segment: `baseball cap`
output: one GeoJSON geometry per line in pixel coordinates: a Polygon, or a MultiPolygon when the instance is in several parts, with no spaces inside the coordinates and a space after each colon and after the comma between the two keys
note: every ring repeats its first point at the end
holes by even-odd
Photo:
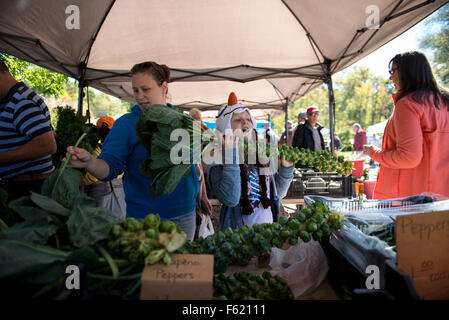
{"type": "Polygon", "coordinates": [[[306,117],[306,111],[307,110],[303,109],[299,111],[298,116],[299,117],[306,117]]]}
{"type": "Polygon", "coordinates": [[[307,109],[307,114],[315,113],[316,112],[320,112],[319,108],[315,106],[312,106],[307,109]]]}
{"type": "Polygon", "coordinates": [[[109,128],[113,128],[112,127],[115,121],[112,117],[104,116],[103,116],[98,119],[96,124],[97,126],[97,128],[101,128],[102,124],[105,123],[107,124],[109,128]]]}

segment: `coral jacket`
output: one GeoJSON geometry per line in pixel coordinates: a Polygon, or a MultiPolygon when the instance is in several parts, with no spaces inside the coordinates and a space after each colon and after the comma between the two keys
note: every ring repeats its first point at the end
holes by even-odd
{"type": "Polygon", "coordinates": [[[393,113],[386,126],[383,140],[382,151],[373,152],[370,157],[381,165],[374,193],[374,199],[385,199],[403,197],[428,192],[449,196],[449,113],[446,105],[442,102],[439,109],[430,104],[419,104],[413,101],[408,95],[397,101],[397,94],[392,96],[395,104],[393,113]]]}

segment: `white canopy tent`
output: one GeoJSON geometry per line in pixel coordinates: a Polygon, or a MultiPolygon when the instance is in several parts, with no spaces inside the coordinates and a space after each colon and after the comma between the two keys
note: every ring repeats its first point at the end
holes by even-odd
{"type": "MultiPolygon", "coordinates": [[[[0,51],[72,77],[79,81],[81,91],[87,85],[133,103],[129,70],[136,63],[149,60],[168,65],[172,73],[172,82],[169,87],[171,102],[187,109],[194,107],[204,110],[216,110],[226,103],[230,91],[236,92],[238,98],[250,107],[261,110],[267,115],[286,110],[288,105],[324,82],[329,86],[330,130],[333,134],[333,95],[331,75],[349,66],[405,31],[445,4],[449,0],[348,0],[342,1],[320,0],[242,0],[238,1],[220,0],[76,0],[1,0],[0,5],[0,51]],[[378,12],[378,28],[372,28],[375,23],[378,12]]],[[[79,99],[79,111],[82,111],[82,99],[79,99]]]]}
{"type": "Polygon", "coordinates": [[[384,120],[386,121],[383,121],[374,125],[368,127],[366,132],[368,136],[370,136],[378,134],[383,134],[388,121],[389,120],[384,120]]]}

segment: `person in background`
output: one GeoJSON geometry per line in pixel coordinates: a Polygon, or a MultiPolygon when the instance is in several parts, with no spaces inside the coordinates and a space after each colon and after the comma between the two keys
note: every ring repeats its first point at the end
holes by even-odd
{"type": "MultiPolygon", "coordinates": [[[[117,178],[107,182],[103,182],[87,172],[81,185],[82,186],[81,190],[89,196],[95,199],[98,207],[103,207],[115,212],[120,213],[122,219],[126,219],[126,207],[125,196],[123,186],[123,174],[118,176],[117,178]]],[[[98,129],[98,133],[100,138],[100,144],[92,153],[93,157],[98,157],[101,152],[102,146],[107,136],[112,128],[115,121],[112,117],[104,116],[98,119],[96,124],[98,129]]]]}
{"type": "Polygon", "coordinates": [[[410,196],[426,192],[449,196],[449,91],[437,84],[429,63],[425,55],[419,52],[414,51],[400,54],[393,57],[389,64],[390,79],[393,83],[396,91],[393,95],[394,107],[393,113],[386,126],[381,150],[372,145],[364,145],[364,153],[380,164],[380,168],[374,194],[374,199],[387,199],[410,196]]]}
{"type": "Polygon", "coordinates": [[[0,59],[0,177],[5,184],[5,189],[8,194],[8,202],[23,196],[29,195],[31,191],[40,193],[44,180],[53,173],[55,169],[51,157],[57,149],[53,128],[51,122],[49,110],[42,98],[22,82],[16,81],[10,73],[6,64],[0,59]]]}
{"type": "Polygon", "coordinates": [[[297,125],[304,124],[307,119],[307,110],[305,109],[301,109],[298,114],[297,125]]]}
{"type": "MultiPolygon", "coordinates": [[[[287,122],[288,134],[288,146],[292,146],[292,142],[294,130],[292,121],[288,120],[287,122]]],[[[284,130],[279,141],[279,145],[286,145],[286,140],[287,134],[285,130],[284,128],[284,130]]]]}
{"type": "MultiPolygon", "coordinates": [[[[201,163],[196,165],[197,173],[199,181],[199,191],[197,199],[197,204],[196,211],[197,215],[196,224],[198,229],[201,223],[201,214],[209,216],[213,219],[212,205],[210,203],[207,193],[207,187],[205,173],[205,163],[201,163]]],[[[190,117],[204,124],[200,110],[196,108],[192,108],[189,112],[190,117]]]]}
{"type": "Polygon", "coordinates": [[[341,139],[340,141],[339,137],[337,133],[334,133],[334,146],[337,151],[341,148],[341,139]]]}
{"type": "Polygon", "coordinates": [[[218,132],[229,135],[232,131],[231,139],[224,139],[223,143],[224,163],[215,163],[207,166],[207,172],[208,182],[212,192],[222,204],[220,215],[220,230],[224,230],[229,227],[233,229],[246,225],[250,226],[260,223],[271,223],[278,218],[280,201],[286,194],[292,180],[294,167],[292,163],[286,161],[284,156],[281,160],[279,172],[267,174],[268,165],[261,164],[257,155],[256,164],[248,163],[247,159],[240,164],[237,162],[239,137],[244,138],[253,134],[257,135],[256,122],[249,109],[237,101],[235,94],[231,93],[228,100],[228,105],[221,108],[216,122],[218,132]],[[244,133],[238,137],[236,130],[244,133]]]}
{"type": "MultiPolygon", "coordinates": [[[[312,151],[316,151],[325,150],[325,146],[323,137],[321,131],[323,127],[318,123],[318,119],[320,112],[317,106],[312,106],[307,109],[307,119],[304,124],[299,124],[297,128],[294,133],[292,146],[300,149],[304,148],[308,149],[312,151]]],[[[303,166],[298,162],[296,165],[298,168],[303,166]]]]}
{"type": "Polygon", "coordinates": [[[142,162],[150,157],[146,149],[137,139],[135,126],[144,109],[156,104],[163,104],[173,108],[172,104],[167,104],[168,83],[170,79],[170,69],[165,65],[160,65],[154,62],[144,62],[134,65],[131,70],[133,94],[137,104],[132,107],[130,112],[116,120],[112,129],[104,142],[100,155],[96,158],[82,148],[75,149],[71,146],[67,147],[68,154],[73,154],[69,167],[78,168],[84,168],[95,177],[103,181],[109,181],[115,178],[126,170],[123,182],[124,186],[127,216],[141,220],[149,214],[159,214],[162,221],[167,220],[174,221],[187,235],[187,240],[193,240],[196,226],[196,201],[199,189],[197,173],[193,164],[190,175],[182,178],[174,191],[170,194],[154,198],[150,194],[151,179],[142,175],[139,169],[142,162]]]}
{"type": "Polygon", "coordinates": [[[338,151],[341,147],[341,142],[339,138],[337,133],[334,133],[334,156],[338,156],[338,151]]]}
{"type": "Polygon", "coordinates": [[[353,148],[353,154],[355,159],[358,159],[363,156],[363,146],[367,144],[367,139],[365,130],[362,129],[360,124],[356,123],[354,123],[352,127],[352,129],[355,134],[353,148]]]}
{"type": "Polygon", "coordinates": [[[269,121],[268,123],[264,123],[263,127],[265,131],[265,138],[267,141],[267,143],[277,143],[277,139],[275,133],[271,130],[269,121]]]}
{"type": "Polygon", "coordinates": [[[192,108],[189,112],[189,116],[194,119],[203,123],[201,112],[200,110],[196,108],[192,108]]]}

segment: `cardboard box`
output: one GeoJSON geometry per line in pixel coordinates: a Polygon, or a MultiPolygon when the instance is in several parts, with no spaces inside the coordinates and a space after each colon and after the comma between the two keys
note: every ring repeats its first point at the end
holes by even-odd
{"type": "Polygon", "coordinates": [[[449,211],[426,213],[398,216],[396,227],[397,256],[398,266],[401,269],[411,277],[418,295],[424,299],[449,299],[449,211]]]}
{"type": "Polygon", "coordinates": [[[141,280],[141,300],[211,300],[213,297],[213,278],[214,256],[210,255],[176,254],[171,255],[172,263],[168,266],[162,263],[151,265],[147,265],[144,269],[141,280]]]}

